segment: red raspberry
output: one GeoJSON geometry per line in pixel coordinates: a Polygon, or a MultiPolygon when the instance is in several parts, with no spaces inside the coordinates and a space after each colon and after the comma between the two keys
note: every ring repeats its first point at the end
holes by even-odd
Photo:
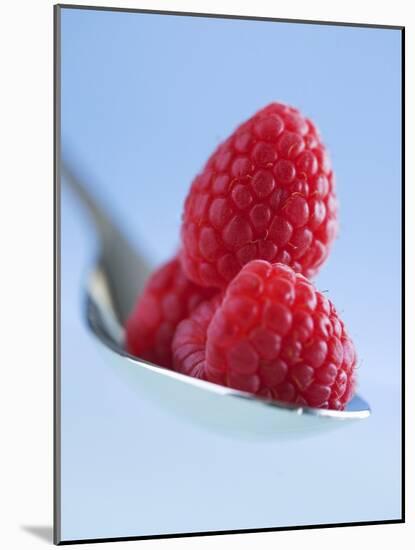
{"type": "Polygon", "coordinates": [[[185,203],[182,226],[182,265],[187,276],[197,284],[224,288],[244,264],[254,259],[262,259],[286,264],[308,277],[314,275],[326,258],[337,231],[337,204],[334,191],[334,178],[326,150],[314,125],[294,108],[273,102],[258,112],[235,131],[211,156],[203,170],[194,180],[185,203]]]}
{"type": "Polygon", "coordinates": [[[203,379],[206,366],[205,359],[206,336],[208,327],[216,310],[220,304],[223,296],[220,292],[212,298],[203,302],[196,307],[190,317],[180,322],[178,326],[174,337],[173,354],[173,364],[179,366],[176,370],[188,375],[203,379]]]}
{"type": "Polygon", "coordinates": [[[199,306],[189,318],[178,325],[172,346],[175,370],[199,376],[209,381],[277,400],[315,407],[343,410],[354,392],[356,358],[355,349],[332,303],[303,276],[285,265],[256,260],[247,264],[234,279],[227,289],[222,302],[216,297],[209,307],[205,303],[199,306]],[[193,344],[197,355],[197,364],[192,358],[193,344]]]}
{"type": "Polygon", "coordinates": [[[126,335],[126,349],[131,354],[151,362],[168,368],[172,367],[171,344],[175,330],[179,322],[187,317],[200,302],[211,297],[217,293],[216,289],[200,287],[189,281],[183,272],[178,258],[174,258],[154,272],[147,283],[125,325],[126,335]]]}

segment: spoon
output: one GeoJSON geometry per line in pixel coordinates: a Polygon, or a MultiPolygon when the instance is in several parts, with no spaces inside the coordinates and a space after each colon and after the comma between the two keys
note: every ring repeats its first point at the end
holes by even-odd
{"type": "Polygon", "coordinates": [[[63,161],[61,168],[62,179],[73,191],[86,210],[96,230],[100,243],[100,254],[90,273],[85,290],[86,300],[85,319],[96,346],[116,372],[120,376],[143,397],[156,402],[171,413],[185,418],[197,426],[203,426],[218,433],[242,436],[251,439],[273,439],[297,438],[332,430],[369,417],[371,412],[368,403],[356,394],[344,411],[307,407],[269,400],[251,394],[201,380],[169,370],[130,355],[124,348],[124,335],[123,324],[131,309],[151,270],[147,261],[132,246],[105,210],[92,195],[78,174],[63,161]]]}

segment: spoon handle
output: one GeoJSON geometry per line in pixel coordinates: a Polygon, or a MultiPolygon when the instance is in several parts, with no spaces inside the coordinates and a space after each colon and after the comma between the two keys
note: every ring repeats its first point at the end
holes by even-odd
{"type": "Polygon", "coordinates": [[[104,240],[105,236],[109,231],[117,231],[109,215],[93,196],[74,169],[66,163],[62,161],[61,168],[61,175],[64,183],[68,185],[84,208],[93,224],[100,239],[104,240]]]}
{"type": "Polygon", "coordinates": [[[100,258],[99,263],[109,282],[114,299],[114,305],[118,319],[121,324],[125,321],[133,306],[139,292],[142,288],[151,270],[148,262],[145,257],[134,248],[122,231],[113,221],[112,217],[92,194],[75,169],[62,161],[61,168],[62,181],[72,190],[93,224],[100,242],[100,258]]]}

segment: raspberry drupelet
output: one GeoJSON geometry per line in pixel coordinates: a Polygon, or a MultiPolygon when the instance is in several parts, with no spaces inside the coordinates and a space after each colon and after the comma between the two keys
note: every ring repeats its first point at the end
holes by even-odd
{"type": "Polygon", "coordinates": [[[286,264],[308,277],[313,276],[326,258],[337,231],[337,203],[334,190],[334,178],[327,152],[313,123],[302,116],[297,109],[278,103],[273,103],[257,112],[254,116],[237,128],[235,132],[219,146],[209,159],[203,170],[194,180],[185,203],[181,227],[182,243],[181,261],[184,271],[191,280],[200,285],[224,288],[246,263],[254,259],[262,259],[286,264]]]}
{"type": "Polygon", "coordinates": [[[289,266],[257,260],[245,265],[226,290],[223,297],[218,295],[207,304],[203,303],[185,320],[178,325],[172,346],[173,350],[174,369],[213,382],[275,400],[314,407],[343,410],[354,393],[356,358],[354,346],[332,303],[302,275],[295,273],[289,266]]]}
{"type": "Polygon", "coordinates": [[[206,338],[207,330],[212,318],[220,304],[223,296],[220,292],[212,298],[204,301],[197,306],[190,317],[182,321],[179,326],[174,337],[175,341],[173,348],[173,363],[181,373],[198,378],[205,379],[206,361],[206,338]]]}
{"type": "Polygon", "coordinates": [[[167,368],[171,368],[172,364],[171,344],[175,330],[179,322],[188,316],[201,301],[211,298],[218,290],[198,286],[189,280],[184,274],[177,256],[174,259],[164,264],[152,274],[143,291],[140,295],[125,325],[126,340],[125,344],[127,351],[133,355],[167,368]]]}

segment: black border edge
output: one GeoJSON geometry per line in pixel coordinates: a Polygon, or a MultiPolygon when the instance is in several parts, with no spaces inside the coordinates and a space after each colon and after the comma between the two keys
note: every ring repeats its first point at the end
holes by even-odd
{"type": "Polygon", "coordinates": [[[274,18],[262,16],[234,15],[218,13],[190,12],[162,10],[156,10],[137,8],[131,8],[96,6],[69,4],[57,4],[60,8],[71,9],[78,9],[98,11],[107,11],[131,13],[139,13],[157,15],[186,16],[192,17],[209,18],[249,20],[286,23],[308,24],[334,26],[339,26],[369,28],[397,30],[402,30],[404,26],[397,25],[375,24],[344,22],[337,22],[317,20],[296,19],[282,18],[274,18]]]}
{"type": "Polygon", "coordinates": [[[405,332],[406,327],[405,314],[405,288],[406,283],[405,268],[406,263],[405,252],[405,181],[406,177],[405,164],[405,149],[406,145],[405,130],[405,26],[401,31],[401,184],[402,188],[401,205],[402,210],[401,215],[401,251],[402,273],[401,292],[402,324],[401,329],[402,333],[401,368],[402,375],[401,386],[401,438],[402,468],[401,479],[402,503],[401,508],[402,520],[405,524],[406,501],[405,486],[405,470],[406,466],[405,447],[405,435],[406,431],[405,420],[405,348],[406,339],[405,332]]]}
{"type": "Polygon", "coordinates": [[[53,242],[54,254],[54,282],[53,286],[54,304],[54,343],[53,347],[54,363],[53,429],[54,439],[54,452],[53,461],[54,475],[53,510],[54,514],[53,541],[55,545],[90,544],[96,543],[163,539],[208,536],[330,528],[398,524],[406,523],[405,516],[406,511],[405,476],[406,461],[405,452],[405,287],[406,283],[405,272],[405,134],[405,26],[307,20],[220,14],[110,7],[67,4],[54,4],[53,45],[54,98],[53,105],[53,136],[54,210],[53,214],[54,232],[53,242]],[[60,203],[60,144],[61,122],[60,116],[61,84],[61,50],[60,46],[61,30],[61,9],[76,9],[162,15],[185,16],[208,18],[231,19],[351,27],[396,30],[401,31],[401,188],[402,192],[401,207],[401,233],[402,271],[401,281],[402,333],[402,359],[401,424],[402,478],[401,518],[397,519],[279,527],[166,534],[71,540],[61,540],[61,435],[60,431],[61,417],[60,403],[61,389],[60,366],[60,203]]]}
{"type": "Polygon", "coordinates": [[[53,350],[54,362],[53,386],[54,390],[53,403],[53,477],[54,481],[53,496],[53,541],[55,545],[61,544],[61,383],[60,350],[61,335],[60,330],[60,279],[61,275],[60,254],[60,223],[61,219],[60,198],[60,160],[61,128],[61,41],[61,9],[59,5],[53,5],[53,42],[54,46],[53,59],[53,71],[54,75],[53,88],[53,134],[54,138],[53,149],[53,195],[54,213],[53,217],[54,231],[53,241],[54,255],[54,276],[53,280],[54,306],[54,346],[53,350]]]}
{"type": "Polygon", "coordinates": [[[110,542],[134,541],[143,540],[148,540],[197,537],[204,536],[216,536],[221,535],[244,534],[261,533],[285,531],[292,531],[316,529],[328,528],[349,527],[379,525],[400,524],[405,522],[401,519],[393,519],[391,520],[382,520],[342,523],[305,525],[297,526],[291,526],[271,528],[246,529],[215,531],[182,533],[139,536],[90,539],[71,540],[58,542],[58,545],[87,544],[110,542]]]}

